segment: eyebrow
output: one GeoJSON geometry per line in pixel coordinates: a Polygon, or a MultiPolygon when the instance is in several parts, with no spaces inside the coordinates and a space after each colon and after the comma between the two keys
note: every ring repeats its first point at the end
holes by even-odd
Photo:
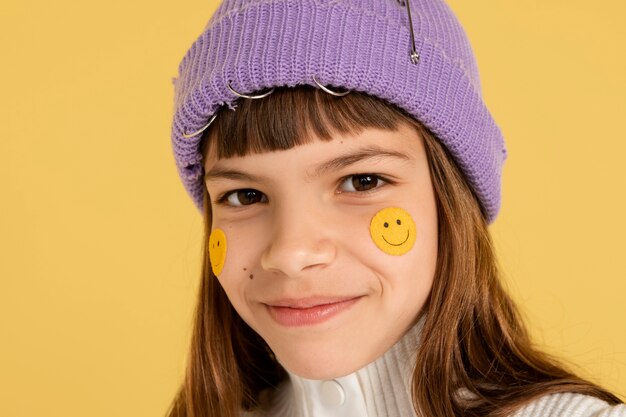
{"type": "Polygon", "coordinates": [[[217,167],[214,167],[205,174],[205,181],[209,181],[213,180],[224,179],[236,180],[254,182],[262,182],[266,177],[259,176],[252,174],[236,170],[217,167]]]}
{"type": "MultiPolygon", "coordinates": [[[[342,169],[361,161],[377,158],[394,158],[408,161],[410,157],[403,153],[396,151],[386,149],[376,146],[369,146],[350,153],[339,156],[316,166],[307,176],[310,178],[323,175],[330,171],[342,169]]],[[[205,181],[221,179],[225,179],[256,182],[262,182],[267,179],[264,177],[237,170],[218,167],[214,167],[204,175],[205,181]]]]}
{"type": "Polygon", "coordinates": [[[373,145],[358,150],[356,152],[343,155],[320,164],[308,175],[311,177],[323,175],[329,171],[342,169],[358,162],[365,160],[377,158],[395,158],[405,160],[410,160],[410,157],[400,152],[386,149],[373,145]]]}

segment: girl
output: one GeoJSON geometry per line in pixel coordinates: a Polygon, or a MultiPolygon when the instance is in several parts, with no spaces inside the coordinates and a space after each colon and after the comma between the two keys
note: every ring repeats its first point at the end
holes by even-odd
{"type": "Polygon", "coordinates": [[[180,178],[205,219],[206,251],[186,378],[169,412],[169,416],[303,416],[316,417],[347,416],[518,416],[626,416],[626,408],[615,395],[574,375],[553,358],[534,349],[513,302],[503,290],[488,228],[500,209],[500,178],[507,151],[500,131],[483,102],[476,63],[463,30],[445,2],[433,0],[224,0],[197,41],[183,58],[175,84],[175,112],[171,137],[180,178]]]}

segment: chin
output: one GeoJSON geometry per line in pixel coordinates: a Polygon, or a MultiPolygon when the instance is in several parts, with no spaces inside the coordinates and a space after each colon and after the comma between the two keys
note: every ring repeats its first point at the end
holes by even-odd
{"type": "Polygon", "coordinates": [[[277,359],[285,369],[294,374],[303,378],[315,380],[327,380],[342,377],[354,372],[368,364],[364,361],[359,361],[357,357],[351,355],[347,357],[337,354],[337,350],[331,348],[326,355],[320,350],[313,352],[307,352],[307,354],[298,354],[294,355],[294,351],[280,355],[280,351],[276,353],[277,359]]]}

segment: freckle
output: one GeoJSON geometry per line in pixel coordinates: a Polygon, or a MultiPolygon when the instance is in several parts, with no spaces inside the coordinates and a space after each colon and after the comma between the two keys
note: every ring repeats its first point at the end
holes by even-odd
{"type": "Polygon", "coordinates": [[[246,269],[244,266],[243,271],[247,271],[247,267],[246,269]]]}
{"type": "Polygon", "coordinates": [[[249,277],[251,279],[255,278],[254,277],[253,274],[250,274],[249,277]]]}

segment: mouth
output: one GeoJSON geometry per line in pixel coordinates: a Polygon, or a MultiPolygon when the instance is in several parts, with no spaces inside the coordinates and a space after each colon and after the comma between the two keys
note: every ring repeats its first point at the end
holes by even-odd
{"type": "Polygon", "coordinates": [[[396,244],[390,242],[385,239],[384,235],[381,235],[384,241],[390,245],[395,246],[400,246],[404,244],[409,238],[409,230],[407,230],[407,235],[404,241],[400,243],[396,244]]]}
{"type": "Polygon", "coordinates": [[[312,297],[297,299],[288,299],[273,301],[264,305],[274,321],[283,326],[290,327],[297,327],[315,325],[329,320],[350,308],[360,300],[362,296],[352,296],[348,297],[312,297]]]}

